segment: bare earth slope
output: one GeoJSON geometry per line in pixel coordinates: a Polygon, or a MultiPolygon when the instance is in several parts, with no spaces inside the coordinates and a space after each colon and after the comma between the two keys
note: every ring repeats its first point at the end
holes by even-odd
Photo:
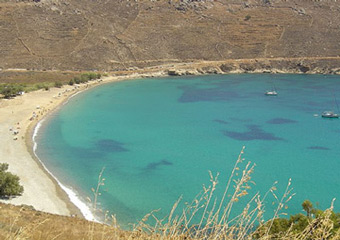
{"type": "Polygon", "coordinates": [[[218,61],[232,59],[239,59],[305,57],[315,58],[332,57],[331,63],[339,66],[340,46],[340,3],[334,0],[223,0],[129,0],[44,0],[28,1],[0,0],[0,68],[48,69],[69,70],[102,70],[109,71],[123,69],[130,67],[144,67],[169,63],[199,61],[218,61]]]}

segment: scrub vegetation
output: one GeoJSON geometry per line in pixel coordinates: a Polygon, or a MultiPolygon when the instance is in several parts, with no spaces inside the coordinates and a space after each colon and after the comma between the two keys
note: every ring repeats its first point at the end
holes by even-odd
{"type": "Polygon", "coordinates": [[[92,80],[100,79],[101,78],[101,74],[97,73],[84,73],[82,74],[78,77],[74,77],[74,78],[70,80],[68,84],[71,85],[83,83],[86,83],[92,80]]]}
{"type": "Polygon", "coordinates": [[[63,85],[67,84],[71,85],[84,83],[101,78],[102,75],[99,73],[94,73],[90,72],[86,73],[64,73],[58,72],[54,73],[46,72],[8,72],[0,74],[0,98],[13,98],[17,96],[25,93],[42,89],[47,91],[53,87],[61,88],[63,85]]]}
{"type": "Polygon", "coordinates": [[[9,165],[5,163],[0,163],[0,198],[10,198],[14,196],[18,196],[22,194],[24,189],[23,190],[23,186],[20,185],[19,181],[19,177],[9,172],[8,173],[8,169],[9,165]]]}

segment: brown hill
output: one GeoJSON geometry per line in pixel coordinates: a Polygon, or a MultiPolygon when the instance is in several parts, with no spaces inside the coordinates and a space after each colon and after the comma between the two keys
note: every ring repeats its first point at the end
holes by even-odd
{"type": "Polygon", "coordinates": [[[319,58],[331,57],[326,63],[339,66],[340,46],[340,4],[334,0],[223,0],[117,0],[113,1],[105,0],[38,0],[30,1],[0,0],[0,68],[48,69],[69,70],[102,70],[109,71],[134,67],[144,67],[169,63],[200,61],[216,61],[232,59],[277,58],[313,58],[317,63],[319,58]]]}
{"type": "Polygon", "coordinates": [[[79,239],[94,239],[111,240],[126,239],[130,236],[131,238],[141,236],[141,234],[123,231],[116,227],[87,221],[76,217],[70,217],[55,215],[33,210],[28,206],[16,206],[0,203],[0,239],[35,239],[39,240],[52,239],[66,240],[79,239]]]}

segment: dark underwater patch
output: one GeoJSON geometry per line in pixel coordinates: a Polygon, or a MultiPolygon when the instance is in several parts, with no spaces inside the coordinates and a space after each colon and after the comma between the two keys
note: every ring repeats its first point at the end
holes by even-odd
{"type": "Polygon", "coordinates": [[[315,150],[330,150],[330,148],[319,146],[311,146],[309,147],[308,148],[308,149],[315,150]]]}
{"type": "Polygon", "coordinates": [[[229,124],[229,122],[222,120],[218,119],[216,119],[212,121],[222,124],[226,124],[225,125],[229,124]]]}
{"type": "Polygon", "coordinates": [[[103,139],[96,142],[96,146],[100,151],[111,152],[125,152],[129,150],[125,148],[123,143],[114,140],[108,139],[103,139]]]}
{"type": "Polygon", "coordinates": [[[253,120],[249,118],[240,118],[230,117],[229,119],[236,122],[244,122],[244,123],[248,122],[252,122],[253,120]]]}
{"type": "Polygon", "coordinates": [[[195,87],[181,87],[184,91],[182,95],[178,100],[179,102],[184,103],[191,102],[210,101],[214,102],[219,101],[226,101],[239,97],[239,96],[236,92],[223,90],[219,88],[199,89],[195,87]]]}
{"type": "Polygon", "coordinates": [[[145,168],[144,170],[151,171],[149,170],[154,170],[160,167],[161,166],[169,166],[173,165],[173,163],[169,161],[165,160],[161,160],[161,161],[149,163],[145,168]]]}
{"type": "Polygon", "coordinates": [[[223,133],[224,135],[234,139],[237,140],[245,141],[258,140],[265,140],[269,141],[278,140],[282,140],[284,139],[275,136],[274,134],[266,132],[263,130],[257,125],[247,125],[248,131],[244,132],[239,132],[224,130],[223,133]]]}
{"type": "Polygon", "coordinates": [[[286,124],[293,123],[297,123],[297,121],[289,119],[283,118],[276,118],[269,120],[265,123],[272,124],[286,124]]]}

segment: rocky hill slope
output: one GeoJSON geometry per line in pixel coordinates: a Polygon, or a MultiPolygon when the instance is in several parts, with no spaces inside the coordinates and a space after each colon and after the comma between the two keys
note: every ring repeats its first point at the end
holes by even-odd
{"type": "Polygon", "coordinates": [[[110,71],[172,63],[199,61],[217,61],[233,59],[250,59],[295,58],[312,60],[310,65],[328,56],[327,64],[340,65],[340,3],[334,0],[189,0],[32,0],[0,0],[0,69],[18,68],[42,70],[99,70],[110,71]]]}

